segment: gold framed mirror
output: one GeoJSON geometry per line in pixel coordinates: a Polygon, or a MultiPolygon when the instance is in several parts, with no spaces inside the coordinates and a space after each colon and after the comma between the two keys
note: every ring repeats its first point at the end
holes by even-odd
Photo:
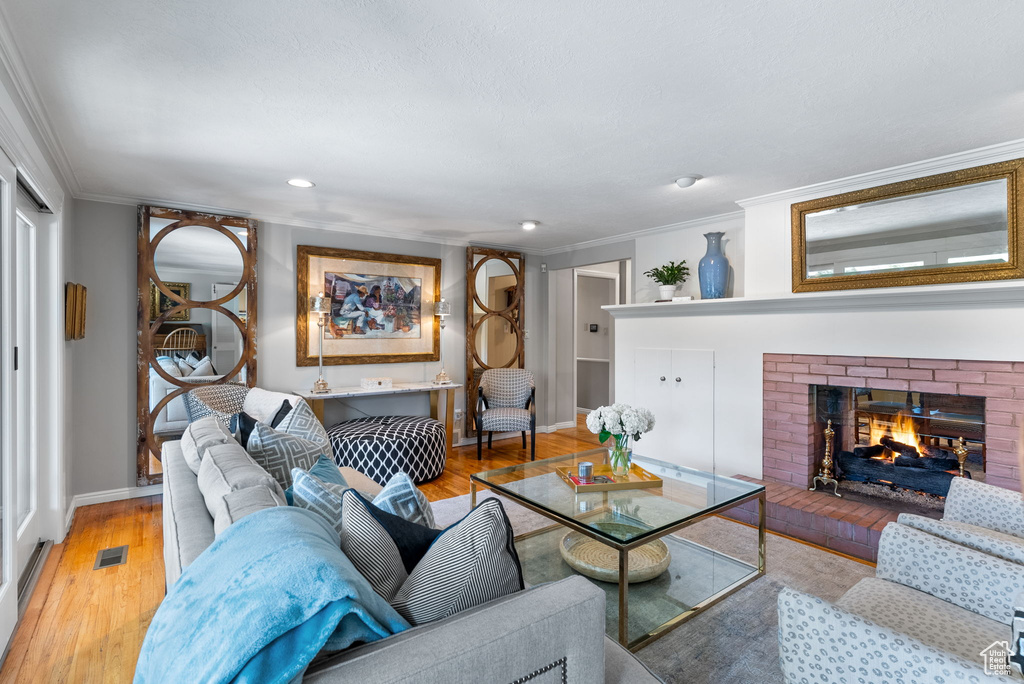
{"type": "Polygon", "coordinates": [[[138,207],[137,332],[137,481],[140,486],[162,482],[161,448],[164,441],[179,439],[189,421],[185,397],[190,390],[203,386],[233,384],[251,387],[256,383],[257,265],[257,220],[150,206],[138,207]]]}
{"type": "Polygon", "coordinates": [[[525,282],[525,256],[520,252],[472,247],[467,248],[466,281],[467,285],[466,334],[466,404],[467,410],[466,429],[468,437],[475,435],[475,414],[477,389],[482,372],[491,368],[525,368],[524,302],[525,282]]]}
{"type": "Polygon", "coordinates": [[[805,292],[1015,279],[1024,277],[1024,159],[1017,159],[796,203],[791,206],[793,292],[805,292]]]}

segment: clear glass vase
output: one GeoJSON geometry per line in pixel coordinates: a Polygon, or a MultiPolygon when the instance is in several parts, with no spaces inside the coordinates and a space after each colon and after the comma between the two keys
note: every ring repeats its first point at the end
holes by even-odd
{"type": "Polygon", "coordinates": [[[608,448],[608,462],[612,469],[613,475],[620,476],[628,474],[630,470],[632,458],[632,450],[629,445],[629,437],[624,435],[615,435],[615,445],[608,448]]]}

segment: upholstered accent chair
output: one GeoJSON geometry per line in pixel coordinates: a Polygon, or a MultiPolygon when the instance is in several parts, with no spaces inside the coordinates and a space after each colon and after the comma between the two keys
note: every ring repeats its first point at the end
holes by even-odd
{"type": "Polygon", "coordinates": [[[937,520],[914,514],[900,513],[898,522],[933,535],[997,557],[1024,565],[1024,499],[1018,491],[1006,489],[966,478],[953,478],[946,500],[943,519],[937,520]]]}
{"type": "Polygon", "coordinates": [[[778,596],[780,663],[786,684],[868,681],[887,682],[1013,682],[1009,676],[990,676],[986,671],[986,652],[994,643],[1010,641],[1014,609],[1024,597],[1024,568],[1020,565],[898,523],[889,523],[881,533],[875,577],[862,579],[834,603],[785,587],[778,596]]]}
{"type": "Polygon", "coordinates": [[[485,430],[488,434],[488,449],[492,448],[493,432],[521,432],[523,448],[526,449],[526,430],[531,432],[531,460],[535,460],[536,426],[536,407],[534,378],[532,372],[524,369],[506,368],[485,370],[479,381],[475,421],[477,434],[478,460],[482,460],[482,434],[485,430]]]}

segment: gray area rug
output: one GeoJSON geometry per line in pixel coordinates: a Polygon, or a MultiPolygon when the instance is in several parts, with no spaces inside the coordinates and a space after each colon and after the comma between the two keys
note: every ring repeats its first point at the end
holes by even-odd
{"type": "MultiPolygon", "coordinates": [[[[874,575],[874,567],[769,533],[767,544],[767,574],[693,618],[636,654],[648,667],[667,682],[692,684],[738,682],[745,684],[783,682],[778,660],[776,595],[784,585],[834,602],[862,578],[874,575]]],[[[678,535],[750,563],[756,562],[756,530],[716,516],[687,528],[678,535]]],[[[551,521],[500,496],[517,536],[552,525],[551,521]]],[[[452,524],[469,512],[469,495],[431,503],[439,527],[452,524]]],[[[548,554],[552,551],[536,541],[533,546],[518,545],[525,568],[530,562],[529,554],[548,554]]],[[[494,495],[490,492],[481,492],[478,500],[494,495]]]]}

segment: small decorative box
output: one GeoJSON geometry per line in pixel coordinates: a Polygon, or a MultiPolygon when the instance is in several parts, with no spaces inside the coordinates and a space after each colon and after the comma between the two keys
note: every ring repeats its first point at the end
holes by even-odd
{"type": "Polygon", "coordinates": [[[392,379],[389,377],[379,377],[375,378],[362,378],[360,382],[361,388],[365,390],[378,389],[388,389],[392,388],[392,379]]]}

